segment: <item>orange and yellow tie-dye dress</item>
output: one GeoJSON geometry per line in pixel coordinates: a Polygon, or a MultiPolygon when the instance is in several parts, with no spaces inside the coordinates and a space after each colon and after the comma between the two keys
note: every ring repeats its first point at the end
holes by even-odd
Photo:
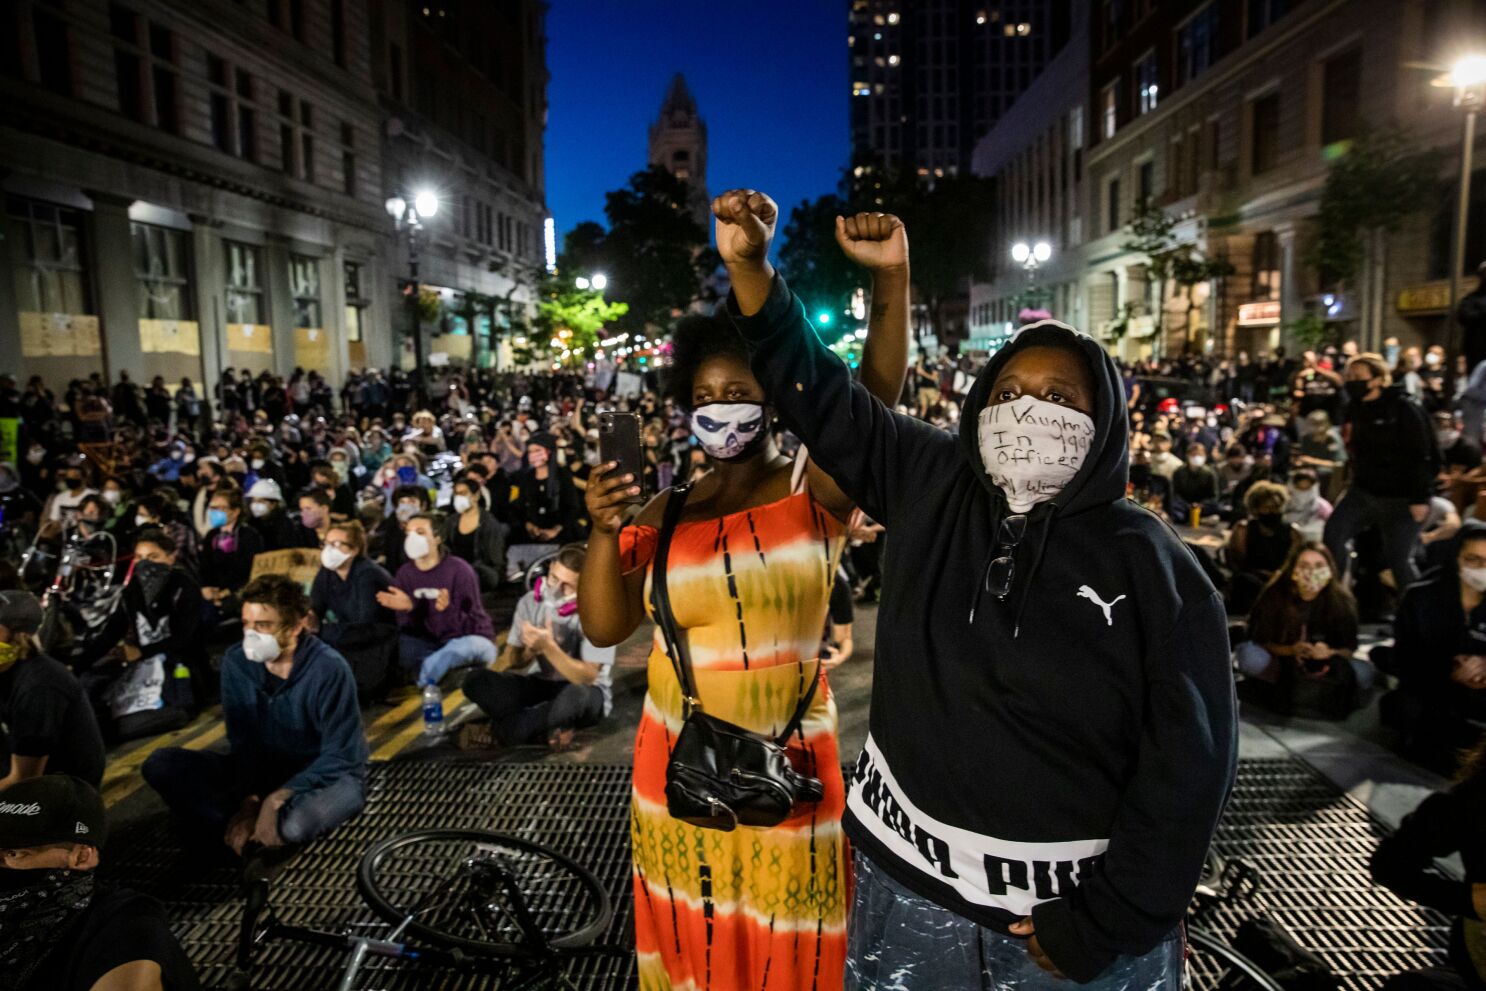
{"type": "MultiPolygon", "coordinates": [[[[648,689],[635,746],[631,820],[637,952],[641,991],[837,991],[843,982],[850,867],[841,821],[845,798],[837,740],[837,710],[817,663],[834,575],[844,541],[843,527],[804,491],[780,501],[711,520],[682,522],[673,535],[666,577],[676,624],[686,638],[701,702],[708,713],[763,734],[781,733],[813,676],[823,678],[800,729],[787,746],[795,769],[818,777],[826,788],[822,802],[800,806],[793,816],[777,827],[726,832],[697,828],[669,817],[664,791],[670,750],[683,721],[680,690],[659,629],[649,658],[648,689]]],[[[627,571],[650,565],[659,535],[653,528],[631,527],[621,532],[622,560],[627,571]]],[[[649,574],[644,595],[649,610],[649,574]]]]}

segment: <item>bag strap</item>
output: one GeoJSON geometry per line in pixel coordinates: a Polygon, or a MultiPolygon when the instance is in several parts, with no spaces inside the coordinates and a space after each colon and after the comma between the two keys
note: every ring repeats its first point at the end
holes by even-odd
{"type": "MultiPolygon", "coordinates": [[[[691,484],[684,484],[673,488],[667,501],[651,570],[651,598],[652,612],[666,642],[667,653],[677,677],[683,698],[683,716],[688,719],[693,710],[701,710],[702,706],[695,683],[692,666],[682,638],[676,626],[670,603],[667,581],[668,558],[671,542],[690,493],[691,484]]],[[[813,700],[820,678],[818,661],[815,674],[783,731],[774,740],[782,747],[798,730],[813,700]]]]}

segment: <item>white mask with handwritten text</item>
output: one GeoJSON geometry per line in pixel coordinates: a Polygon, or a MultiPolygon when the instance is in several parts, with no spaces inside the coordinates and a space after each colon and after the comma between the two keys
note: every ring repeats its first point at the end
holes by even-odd
{"type": "Polygon", "coordinates": [[[1089,454],[1095,431],[1093,419],[1080,411],[1031,397],[1024,397],[984,409],[978,417],[978,440],[985,470],[994,482],[1006,494],[1010,510],[1020,513],[1057,496],[1075,476],[1089,454]]]}

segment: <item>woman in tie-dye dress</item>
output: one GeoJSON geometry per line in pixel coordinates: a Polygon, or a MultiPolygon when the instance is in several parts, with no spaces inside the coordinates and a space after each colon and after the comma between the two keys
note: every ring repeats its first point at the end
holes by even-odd
{"type": "MultiPolygon", "coordinates": [[[[637,950],[641,990],[832,991],[842,987],[851,866],[840,821],[844,802],[835,702],[820,671],[819,656],[829,597],[852,506],[830,479],[808,462],[796,465],[776,447],[762,388],[749,370],[746,347],[726,316],[689,318],[675,328],[671,392],[678,405],[692,413],[692,430],[709,454],[710,471],[696,483],[674,534],[667,564],[667,587],[677,625],[688,644],[700,698],[708,713],[762,734],[775,735],[786,725],[814,678],[822,681],[788,751],[795,768],[824,782],[824,800],[799,806],[777,827],[723,832],[695,827],[669,817],[664,790],[669,753],[683,720],[679,686],[658,630],[649,656],[648,691],[636,739],[631,817],[637,950]]],[[[586,496],[594,530],[579,586],[580,614],[589,639],[598,644],[622,642],[647,615],[652,561],[667,493],[662,493],[621,530],[620,504],[633,482],[609,474],[607,465],[596,468],[586,496]]],[[[896,399],[906,371],[907,303],[906,238],[896,218],[863,215],[838,224],[843,250],[874,272],[874,312],[862,379],[874,392],[896,399]]]]}

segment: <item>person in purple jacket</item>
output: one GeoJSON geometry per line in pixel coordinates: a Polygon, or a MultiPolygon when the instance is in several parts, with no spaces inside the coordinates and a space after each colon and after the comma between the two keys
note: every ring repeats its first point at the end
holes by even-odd
{"type": "Polygon", "coordinates": [[[453,668],[494,662],[497,656],[493,625],[481,602],[478,578],[471,566],[460,558],[445,553],[438,524],[432,515],[420,514],[409,519],[403,545],[408,561],[398,569],[392,587],[376,594],[378,603],[394,612],[400,627],[399,662],[405,671],[415,674],[419,686],[435,684],[453,668]]]}

